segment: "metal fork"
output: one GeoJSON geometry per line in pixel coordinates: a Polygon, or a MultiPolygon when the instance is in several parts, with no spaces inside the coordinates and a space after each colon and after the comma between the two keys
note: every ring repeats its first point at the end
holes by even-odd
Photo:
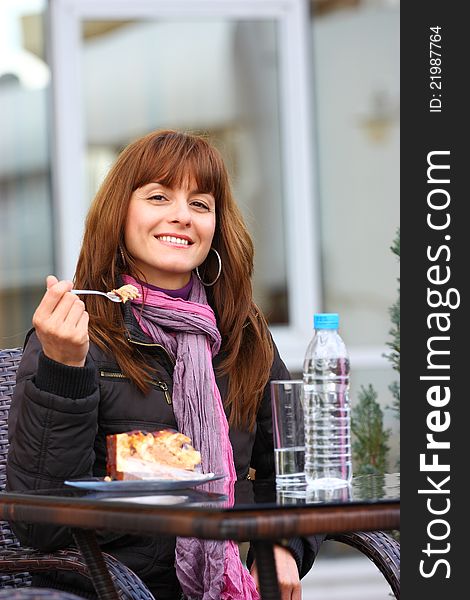
{"type": "Polygon", "coordinates": [[[122,302],[122,298],[118,295],[112,292],[105,292],[94,290],[81,290],[73,289],[72,288],[71,293],[78,295],[91,294],[97,295],[101,295],[106,297],[110,300],[114,302],[122,302]]]}

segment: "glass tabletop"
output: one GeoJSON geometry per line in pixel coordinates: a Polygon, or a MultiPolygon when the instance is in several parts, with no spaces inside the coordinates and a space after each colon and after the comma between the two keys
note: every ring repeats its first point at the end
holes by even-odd
{"type": "Polygon", "coordinates": [[[278,487],[274,479],[241,480],[230,485],[225,479],[219,479],[194,487],[171,489],[129,489],[129,485],[121,491],[114,489],[86,489],[68,486],[57,488],[23,492],[25,494],[43,497],[69,499],[72,503],[78,501],[120,504],[125,503],[176,508],[213,508],[217,510],[271,509],[278,507],[285,508],[307,506],[325,506],[400,502],[400,477],[398,473],[391,474],[355,476],[350,486],[331,489],[318,489],[309,487],[305,484],[288,487],[278,487]]]}
{"type": "Polygon", "coordinates": [[[304,484],[296,487],[276,487],[276,504],[338,504],[361,503],[372,503],[395,501],[400,500],[400,477],[399,473],[388,474],[374,475],[370,474],[354,477],[349,486],[333,488],[322,488],[308,487],[304,484]]]}

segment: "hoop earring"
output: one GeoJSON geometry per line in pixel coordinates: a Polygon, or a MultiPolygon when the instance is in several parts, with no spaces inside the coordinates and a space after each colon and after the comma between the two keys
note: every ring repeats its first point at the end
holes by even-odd
{"type": "Polygon", "coordinates": [[[218,252],[215,248],[211,247],[211,249],[215,254],[218,260],[218,271],[217,275],[213,281],[208,283],[204,282],[201,277],[199,271],[199,267],[196,267],[196,274],[201,283],[206,287],[210,287],[214,285],[218,280],[221,274],[222,270],[222,263],[221,258],[218,252]]]}

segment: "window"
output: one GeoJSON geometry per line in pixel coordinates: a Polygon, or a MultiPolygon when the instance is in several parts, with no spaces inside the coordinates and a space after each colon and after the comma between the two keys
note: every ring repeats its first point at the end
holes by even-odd
{"type": "Polygon", "coordinates": [[[47,129],[47,103],[50,81],[50,72],[44,58],[43,28],[45,1],[34,1],[0,2],[0,222],[1,226],[0,245],[0,348],[22,346],[27,331],[31,326],[31,317],[45,289],[45,275],[54,271],[53,260],[50,177],[50,164],[47,129]]]}
{"type": "Polygon", "coordinates": [[[109,0],[103,3],[79,0],[57,0],[51,4],[54,108],[54,159],[55,209],[57,217],[57,257],[60,276],[73,276],[88,202],[116,154],[131,140],[156,128],[174,127],[207,132],[224,154],[234,182],[234,189],[255,242],[256,258],[254,283],[255,297],[269,318],[271,329],[288,366],[299,367],[311,332],[311,314],[314,306],[319,306],[313,227],[314,205],[312,171],[309,88],[307,68],[307,26],[306,3],[295,0],[272,1],[260,0],[143,1],[109,0]]]}

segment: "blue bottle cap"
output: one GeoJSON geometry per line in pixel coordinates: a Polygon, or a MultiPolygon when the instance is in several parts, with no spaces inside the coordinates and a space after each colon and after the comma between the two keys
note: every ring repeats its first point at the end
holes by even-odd
{"type": "Polygon", "coordinates": [[[314,329],[338,329],[339,323],[339,317],[338,313],[315,313],[314,316],[314,329]]]}

